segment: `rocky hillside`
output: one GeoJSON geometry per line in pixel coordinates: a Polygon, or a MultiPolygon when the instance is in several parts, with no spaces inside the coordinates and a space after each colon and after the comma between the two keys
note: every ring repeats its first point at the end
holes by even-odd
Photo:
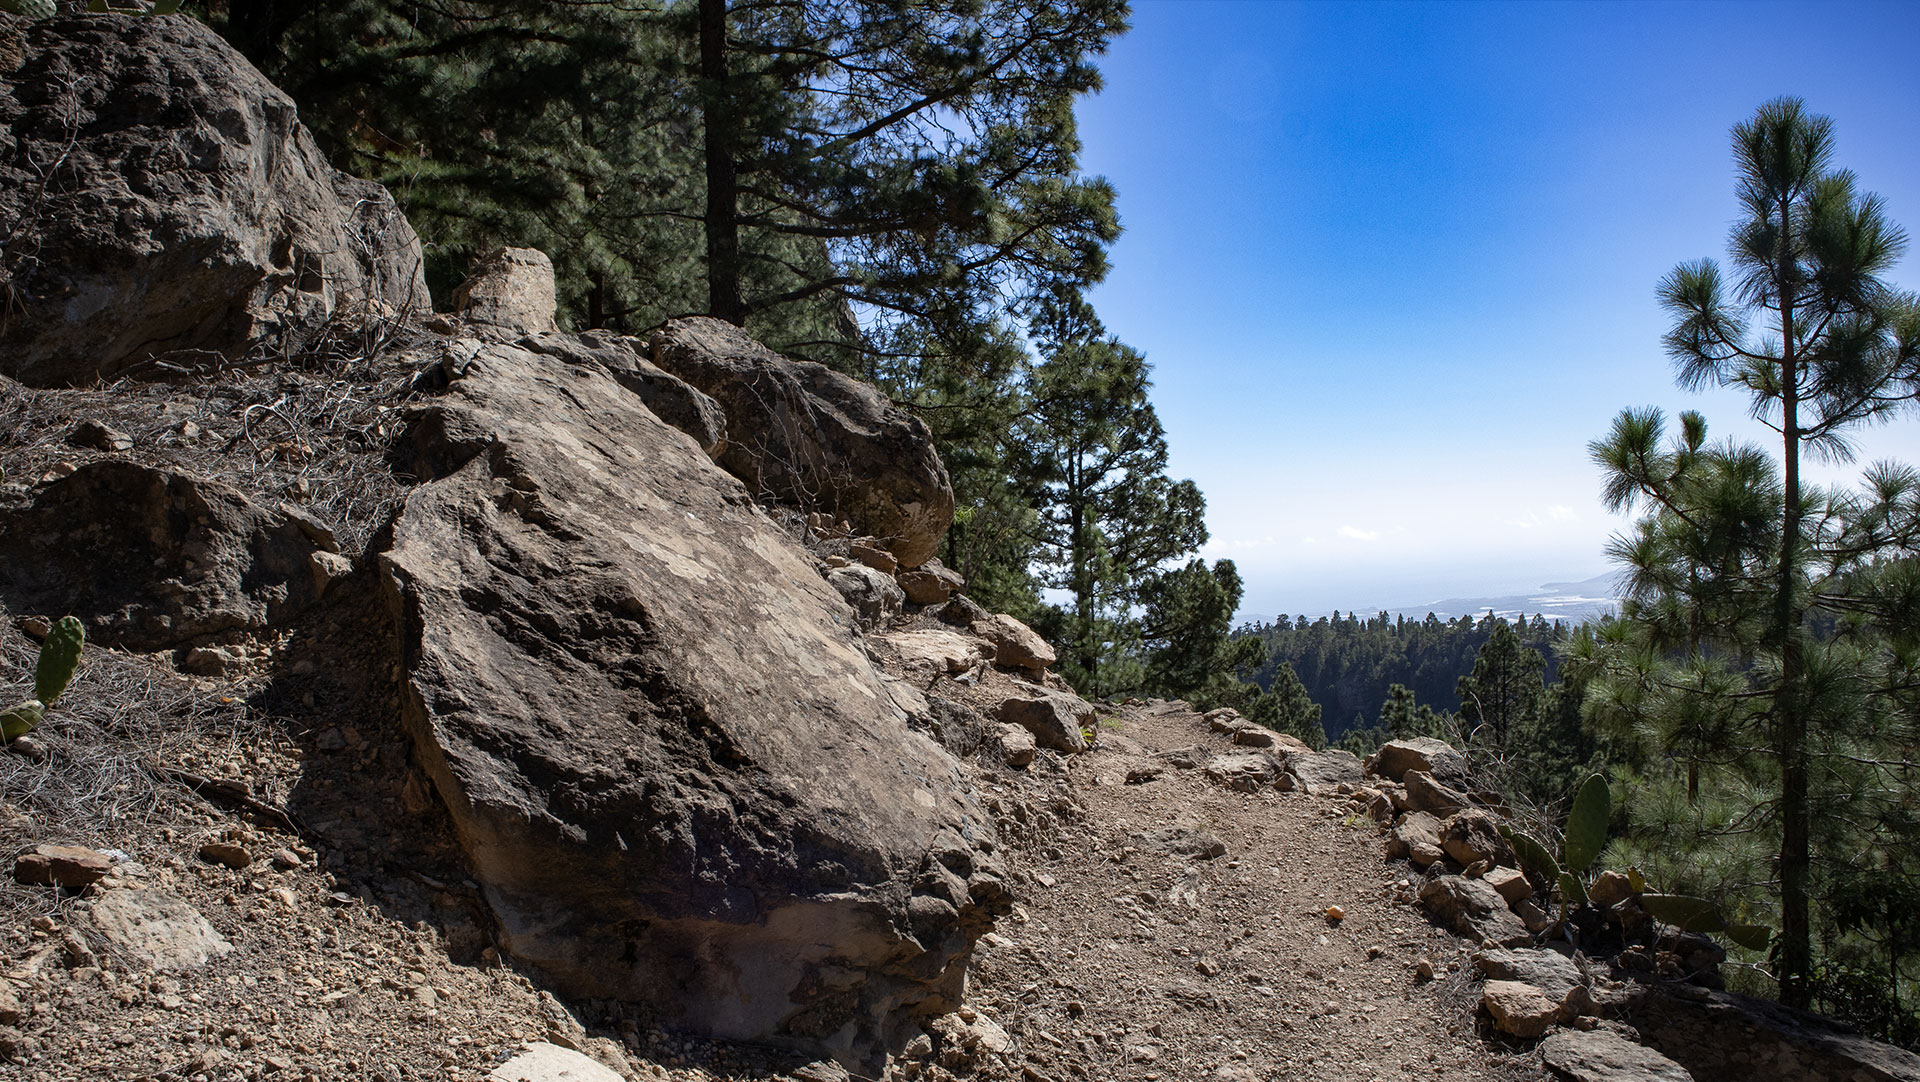
{"type": "Polygon", "coordinates": [[[1663,969],[1656,926],[1646,968],[1590,957],[1508,907],[1513,861],[1449,848],[1498,798],[1448,788],[1438,749],[1414,749],[1445,810],[1392,754],[1364,766],[1177,703],[1087,704],[1050,673],[1053,651],[1019,621],[980,609],[935,557],[954,498],[924,425],[866,385],[774,354],[713,319],[676,320],[645,337],[556,331],[551,267],[540,253],[508,248],[482,264],[443,314],[425,303],[418,242],[384,191],[330,170],[280,94],[202,26],[181,17],[0,17],[0,675],[9,704],[35,695],[38,652],[70,614],[88,636],[76,676],[1,757],[0,1075],[40,1079],[1089,1079],[1478,1077],[1732,1077],[1920,1077],[1912,1058],[1757,1009],[1663,969]],[[1731,1049],[1697,1033],[1739,1032],[1731,1049]]]}

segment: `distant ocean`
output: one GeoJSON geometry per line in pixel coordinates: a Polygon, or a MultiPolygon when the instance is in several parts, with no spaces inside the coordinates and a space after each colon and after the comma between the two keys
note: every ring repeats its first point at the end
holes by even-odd
{"type": "MultiPolygon", "coordinates": [[[[1495,596],[1445,598],[1424,603],[1384,607],[1390,615],[1421,619],[1430,613],[1442,618],[1453,618],[1465,615],[1479,616],[1491,611],[1497,616],[1511,619],[1520,615],[1531,617],[1537,614],[1549,621],[1559,620],[1575,624],[1618,611],[1619,572],[1610,572],[1580,581],[1545,583],[1533,591],[1495,596]]],[[[1241,614],[1238,623],[1268,622],[1273,616],[1241,614]]],[[[1376,615],[1382,608],[1360,607],[1361,617],[1376,615]]]]}

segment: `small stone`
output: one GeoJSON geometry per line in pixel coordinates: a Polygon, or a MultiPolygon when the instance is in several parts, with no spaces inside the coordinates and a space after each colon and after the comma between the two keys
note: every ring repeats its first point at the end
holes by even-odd
{"type": "Polygon", "coordinates": [[[303,860],[300,855],[289,849],[282,848],[273,852],[270,856],[271,863],[277,868],[285,870],[302,866],[303,860]]]}
{"type": "Polygon", "coordinates": [[[1588,890],[1588,898],[1594,906],[1602,909],[1609,908],[1635,894],[1628,876],[1616,871],[1605,871],[1600,874],[1588,890]]]}
{"type": "Polygon", "coordinates": [[[1416,979],[1422,982],[1434,980],[1436,973],[1436,969],[1432,960],[1422,956],[1415,963],[1414,967],[1416,979]]]}
{"type": "Polygon", "coordinates": [[[848,554],[850,558],[884,573],[892,574],[898,566],[898,559],[888,550],[859,541],[849,543],[848,554]]]}
{"type": "Polygon", "coordinates": [[[93,419],[84,419],[77,423],[68,438],[68,442],[75,446],[110,452],[121,452],[131,450],[135,442],[129,436],[93,419]]]}
{"type": "Polygon", "coordinates": [[[49,754],[47,746],[40,740],[29,733],[16,738],[6,745],[8,749],[32,762],[44,762],[49,754]]]}
{"type": "Polygon", "coordinates": [[[1482,879],[1497,890],[1511,905],[1532,896],[1532,888],[1524,874],[1515,869],[1507,867],[1495,867],[1488,870],[1482,875],[1482,879]]]}
{"type": "Polygon", "coordinates": [[[253,856],[244,846],[228,841],[211,841],[201,846],[198,854],[200,859],[236,870],[243,870],[253,862],[253,856]]]}
{"type": "Polygon", "coordinates": [[[30,637],[36,640],[44,640],[51,631],[52,625],[50,620],[43,616],[28,616],[20,619],[18,623],[21,630],[30,637]]]}
{"type": "Polygon", "coordinates": [[[86,887],[104,877],[111,869],[111,858],[93,849],[42,844],[16,858],[14,877],[19,884],[54,885],[71,888],[86,887]]]}
{"type": "Polygon", "coordinates": [[[241,660],[237,654],[223,647],[195,647],[188,650],[182,662],[182,668],[191,673],[204,676],[219,676],[224,674],[241,660]]]}
{"type": "Polygon", "coordinates": [[[1330,923],[1337,923],[1345,918],[1346,912],[1341,906],[1335,905],[1331,905],[1326,908],[1324,915],[1326,920],[1330,923]]]}
{"type": "Polygon", "coordinates": [[[1195,970],[1204,976],[1213,976],[1219,974],[1221,967],[1217,962],[1210,958],[1202,958],[1195,963],[1195,970]]]}
{"type": "Polygon", "coordinates": [[[1518,981],[1490,980],[1484,986],[1481,1001],[1499,1030],[1514,1036],[1524,1038],[1537,1037],[1570,1015],[1561,1004],[1536,987],[1518,981]]]}

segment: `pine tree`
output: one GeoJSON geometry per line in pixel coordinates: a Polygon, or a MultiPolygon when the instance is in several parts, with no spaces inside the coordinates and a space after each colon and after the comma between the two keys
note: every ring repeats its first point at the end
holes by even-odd
{"type": "Polygon", "coordinates": [[[1185,699],[1202,710],[1221,705],[1242,706],[1258,686],[1242,683],[1238,675],[1258,667],[1266,653],[1259,639],[1232,635],[1232,619],[1243,595],[1243,585],[1232,560],[1219,560],[1211,566],[1197,559],[1181,568],[1152,575],[1141,590],[1145,610],[1141,618],[1145,673],[1144,692],[1169,698],[1185,699]]]}
{"type": "MultiPolygon", "coordinates": [[[[1104,249],[1119,233],[1108,184],[1079,175],[1072,101],[1100,85],[1092,59],[1125,27],[1126,5],[1120,0],[697,0],[699,100],[702,128],[708,312],[753,327],[756,317],[824,295],[868,312],[864,335],[880,354],[897,353],[903,330],[956,347],[986,334],[1012,299],[1017,309],[1089,287],[1106,273],[1104,249]],[[828,256],[825,268],[797,263],[781,249],[792,239],[818,243],[828,256]]],[[[773,340],[777,349],[804,349],[806,342],[773,340]]]]}
{"type": "Polygon", "coordinates": [[[1663,447],[1659,412],[1627,410],[1592,451],[1607,473],[1605,500],[1613,509],[1651,508],[1632,536],[1615,540],[1612,553],[1630,569],[1629,597],[1609,642],[1609,677],[1597,691],[1596,709],[1661,729],[1693,761],[1709,761],[1771,791],[1768,819],[1777,832],[1780,926],[1775,962],[1783,1001],[1805,1007],[1812,997],[1815,880],[1817,852],[1814,812],[1826,796],[1815,789],[1814,761],[1842,767],[1848,746],[1891,722],[1883,710],[1894,651],[1883,637],[1892,604],[1885,578],[1912,557],[1913,475],[1901,467],[1875,467],[1864,494],[1817,491],[1802,484],[1803,454],[1846,458],[1851,431],[1912,399],[1920,326],[1914,301],[1881,281],[1904,247],[1904,234],[1887,220],[1879,197],[1858,191],[1852,173],[1832,168],[1833,125],[1792,98],[1772,100],[1732,131],[1743,216],[1731,233],[1731,285],[1712,259],[1681,265],[1660,284],[1660,298],[1677,321],[1665,341],[1683,387],[1727,386],[1749,393],[1753,414],[1780,435],[1779,458],[1752,447],[1707,445],[1705,420],[1686,413],[1677,440],[1663,447]],[[1753,744],[1766,749],[1764,765],[1743,750],[1753,744]]]}
{"type": "Polygon", "coordinates": [[[1493,620],[1487,639],[1477,655],[1471,674],[1460,678],[1457,685],[1461,717],[1470,723],[1487,725],[1487,739],[1497,748],[1506,749],[1511,733],[1535,722],[1542,692],[1545,660],[1539,652],[1522,644],[1514,629],[1503,619],[1493,620]]]}
{"type": "Polygon", "coordinates": [[[1029,480],[1032,504],[1039,509],[1038,562],[1041,584],[1070,593],[1072,605],[1060,622],[1063,674],[1086,694],[1102,694],[1128,686],[1115,674],[1102,674],[1103,665],[1131,652],[1137,632],[1135,607],[1152,572],[1196,550],[1205,542],[1204,500],[1192,482],[1167,478],[1165,435],[1148,396],[1150,368],[1141,354],[1107,337],[1061,345],[1034,373],[1030,408],[1021,428],[1013,474],[1029,480]]]}

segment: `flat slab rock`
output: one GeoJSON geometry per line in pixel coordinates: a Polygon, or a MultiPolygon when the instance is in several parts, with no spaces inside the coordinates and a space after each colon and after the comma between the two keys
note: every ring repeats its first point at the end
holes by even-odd
{"type": "Polygon", "coordinates": [[[1605,1029],[1598,1029],[1586,1032],[1565,1030],[1551,1034],[1542,1041],[1539,1047],[1543,1062],[1555,1077],[1573,1082],[1694,1082],[1692,1074],[1660,1053],[1605,1029]]]}
{"type": "Polygon", "coordinates": [[[380,563],[404,639],[403,717],[501,923],[501,948],[544,972],[561,993],[643,1003],[669,1025],[824,1050],[849,1063],[870,1063],[909,1017],[957,1005],[971,943],[1009,903],[988,818],[974,802],[953,759],[921,732],[856,641],[853,614],[799,550],[689,436],[664,423],[603,370],[499,344],[482,347],[416,415],[410,437],[426,482],[410,492],[380,563]]]}
{"type": "Polygon", "coordinates": [[[191,905],[170,895],[152,890],[111,889],[91,905],[90,921],[107,941],[140,963],[155,970],[179,972],[195,969],[232,951],[232,945],[191,905]]]}
{"type": "Polygon", "coordinates": [[[619,1073],[579,1052],[544,1042],[535,1042],[489,1073],[489,1082],[625,1082],[619,1073]]]}

